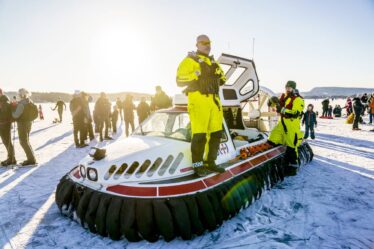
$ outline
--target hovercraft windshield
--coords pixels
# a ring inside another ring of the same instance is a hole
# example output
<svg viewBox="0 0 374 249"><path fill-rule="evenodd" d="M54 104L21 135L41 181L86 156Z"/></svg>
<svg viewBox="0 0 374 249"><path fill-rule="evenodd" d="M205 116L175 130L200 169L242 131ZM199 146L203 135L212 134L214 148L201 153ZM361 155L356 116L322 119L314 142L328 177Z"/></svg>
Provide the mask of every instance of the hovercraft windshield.
<svg viewBox="0 0 374 249"><path fill-rule="evenodd" d="M157 112L152 115L146 120L135 130L134 135L145 136L150 136L167 138L185 141L190 143L191 139L191 135L190 120L187 112Z"/></svg>

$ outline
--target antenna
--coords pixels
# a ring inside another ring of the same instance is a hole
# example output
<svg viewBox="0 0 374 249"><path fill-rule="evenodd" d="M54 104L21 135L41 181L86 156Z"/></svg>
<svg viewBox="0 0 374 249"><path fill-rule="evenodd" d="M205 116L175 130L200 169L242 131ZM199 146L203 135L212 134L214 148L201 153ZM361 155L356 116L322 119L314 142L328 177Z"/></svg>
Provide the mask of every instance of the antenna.
<svg viewBox="0 0 374 249"><path fill-rule="evenodd" d="M252 45L253 45L252 48L252 60L254 60L254 56L255 44L255 39L253 36Z"/></svg>

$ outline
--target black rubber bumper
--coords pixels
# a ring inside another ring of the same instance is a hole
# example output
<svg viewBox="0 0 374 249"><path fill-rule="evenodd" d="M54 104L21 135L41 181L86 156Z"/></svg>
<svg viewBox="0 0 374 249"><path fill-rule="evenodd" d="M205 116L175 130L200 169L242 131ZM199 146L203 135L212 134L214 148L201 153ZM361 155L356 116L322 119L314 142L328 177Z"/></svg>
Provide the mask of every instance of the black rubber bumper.
<svg viewBox="0 0 374 249"><path fill-rule="evenodd" d="M241 209L247 207L261 196L263 191L272 187L284 179L286 168L283 164L283 157L278 157L259 166L239 176L233 178L213 188L187 196L164 198L132 198L112 195L90 189L73 181L66 174L60 181L56 190L56 203L61 213L77 220L83 227L87 228L92 232L116 240L125 238L129 241L138 241L144 239L150 242L154 242L161 238L168 242L179 236L186 241L196 235L200 235L206 230L212 231L221 225L223 221L235 216ZM303 144L300 148L300 160L305 164L311 161L314 155L308 144Z"/></svg>

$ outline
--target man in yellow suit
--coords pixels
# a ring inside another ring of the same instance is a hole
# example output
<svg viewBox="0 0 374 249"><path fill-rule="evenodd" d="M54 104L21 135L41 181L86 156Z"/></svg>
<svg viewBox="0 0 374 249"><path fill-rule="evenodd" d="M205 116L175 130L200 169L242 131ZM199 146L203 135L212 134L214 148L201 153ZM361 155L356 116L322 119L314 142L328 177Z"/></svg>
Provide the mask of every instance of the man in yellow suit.
<svg viewBox="0 0 374 249"><path fill-rule="evenodd" d="M198 176L204 176L212 172L216 172L223 173L225 170L215 164L222 134L223 116L223 112L218 93L219 87L225 83L226 79L225 75L218 63L214 60L213 56L209 56L211 48L211 43L209 37L205 35L198 36L196 46L198 51L188 53L187 57L180 63L177 72L177 85L180 87L186 87L183 92L188 95L188 110L190 118L192 135L191 148L193 168ZM207 150L205 159L203 153Z"/></svg>
<svg viewBox="0 0 374 249"><path fill-rule="evenodd" d="M286 93L283 93L280 99L276 97L272 97L269 101L268 105L271 106L276 107L278 113L280 113L281 117L276 127L272 130L268 140L272 144L282 144L287 146L285 159L287 165L297 168L299 164L298 153L298 148L302 141L303 135L300 129L300 122L301 114L304 108L304 101L296 88L296 83L293 81L288 81L285 86Z"/></svg>

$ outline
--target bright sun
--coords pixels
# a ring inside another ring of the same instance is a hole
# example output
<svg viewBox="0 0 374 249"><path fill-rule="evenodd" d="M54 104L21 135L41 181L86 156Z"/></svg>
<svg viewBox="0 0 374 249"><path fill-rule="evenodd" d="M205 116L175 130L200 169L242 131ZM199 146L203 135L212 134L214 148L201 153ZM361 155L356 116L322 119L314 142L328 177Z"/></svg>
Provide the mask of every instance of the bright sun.
<svg viewBox="0 0 374 249"><path fill-rule="evenodd" d="M120 26L112 23L109 25L103 25L98 28L95 36L92 40L91 47L91 63L90 67L94 70L93 74L96 80L95 84L95 88L101 91L114 92L128 90L138 90L133 84L141 84L141 82L137 82L138 78L142 73L144 61L147 57L146 50L146 40L143 34L137 31L134 27L126 25Z"/></svg>

